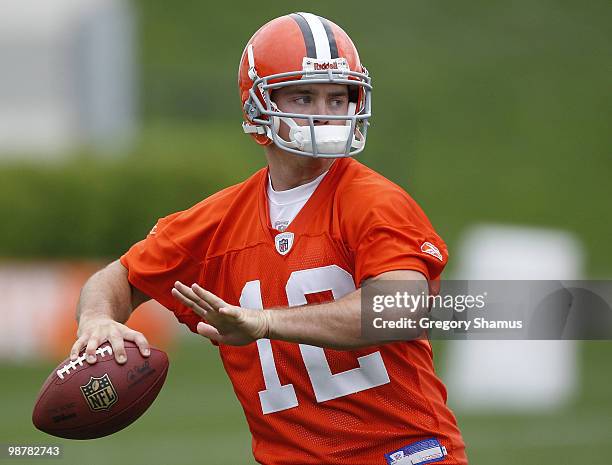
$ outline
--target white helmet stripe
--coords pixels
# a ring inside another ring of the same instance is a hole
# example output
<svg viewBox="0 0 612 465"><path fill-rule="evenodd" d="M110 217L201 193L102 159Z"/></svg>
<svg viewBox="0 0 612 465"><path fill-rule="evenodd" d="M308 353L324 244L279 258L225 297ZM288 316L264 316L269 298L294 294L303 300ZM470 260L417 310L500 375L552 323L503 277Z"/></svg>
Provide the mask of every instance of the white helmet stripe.
<svg viewBox="0 0 612 465"><path fill-rule="evenodd" d="M297 13L305 19L312 32L315 44L316 52L316 59L331 59L331 51L327 33L323 24L319 17L310 13Z"/></svg>

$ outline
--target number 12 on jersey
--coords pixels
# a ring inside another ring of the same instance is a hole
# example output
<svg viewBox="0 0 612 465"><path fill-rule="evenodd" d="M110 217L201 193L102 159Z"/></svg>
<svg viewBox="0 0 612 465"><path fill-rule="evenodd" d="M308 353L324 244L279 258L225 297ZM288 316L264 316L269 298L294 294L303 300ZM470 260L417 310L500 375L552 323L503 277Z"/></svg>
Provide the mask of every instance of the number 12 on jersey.
<svg viewBox="0 0 612 465"><path fill-rule="evenodd" d="M300 351L318 403L355 393L388 383L390 380L382 357L379 351L357 358L359 367L332 375L325 353L322 348L304 344L299 344ZM355 290L351 275L336 265L296 271L291 274L286 286L286 291L289 307L307 304L306 295L318 292L331 291L335 300ZM266 389L259 392L262 410L265 415L298 406L298 401L293 384L281 385L275 362L270 339L261 339L256 341ZM247 308L263 309L260 280L246 282L241 294L240 305Z"/></svg>

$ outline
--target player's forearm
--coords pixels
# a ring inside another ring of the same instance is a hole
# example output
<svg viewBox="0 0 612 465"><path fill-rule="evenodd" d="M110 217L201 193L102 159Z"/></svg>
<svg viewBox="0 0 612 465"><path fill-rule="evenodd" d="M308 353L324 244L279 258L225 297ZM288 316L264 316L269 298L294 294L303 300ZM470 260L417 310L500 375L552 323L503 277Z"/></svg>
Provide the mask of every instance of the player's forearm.
<svg viewBox="0 0 612 465"><path fill-rule="evenodd" d="M89 320L100 318L109 318L122 323L128 319L133 309L132 294L132 289L127 278L127 271L120 262L115 261L93 275L82 288L77 308L76 317L80 325Z"/></svg>
<svg viewBox="0 0 612 465"><path fill-rule="evenodd" d="M340 299L329 303L286 308L264 310L268 313L269 329L268 338L306 344L337 349L349 349L372 344L372 341L364 341L361 337L360 289Z"/></svg>
<svg viewBox="0 0 612 465"><path fill-rule="evenodd" d="M268 338L342 350L380 344L393 340L377 340L363 337L361 326L361 318L362 314L361 289L357 290L338 300L324 304L266 310L268 323ZM394 280L398 283L402 282L406 292L416 295L422 294L426 295L428 291L428 286L426 278L418 272L406 271L399 271L386 273L378 278L382 280ZM402 340L417 339L421 334L421 329L404 329ZM410 317L416 320L428 313L427 307L422 307L411 310ZM401 309L389 310L392 319L397 319L406 316Z"/></svg>

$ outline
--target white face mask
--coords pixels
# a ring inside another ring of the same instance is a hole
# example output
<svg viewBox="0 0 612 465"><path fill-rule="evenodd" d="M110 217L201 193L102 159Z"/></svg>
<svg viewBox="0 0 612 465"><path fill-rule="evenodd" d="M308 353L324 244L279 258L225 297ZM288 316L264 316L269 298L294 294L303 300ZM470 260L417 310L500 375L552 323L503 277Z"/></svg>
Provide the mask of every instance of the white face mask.
<svg viewBox="0 0 612 465"><path fill-rule="evenodd" d="M323 154L332 154L344 152L349 136L350 126L324 125L326 126L315 126L314 129L317 152ZM310 126L296 126L290 128L289 136L290 142L294 143L297 149L307 152L313 152L313 144L311 136L311 130Z"/></svg>
<svg viewBox="0 0 612 465"><path fill-rule="evenodd" d="M314 130L314 144L312 138L311 125L299 126L293 118L273 116L273 129L280 141L288 147L293 148L306 153L315 153L323 155L335 155L344 153L349 142L349 138L351 139L349 148L356 149L362 149L364 145L365 140L356 138L355 134L351 134L351 124L350 120L344 125L319 125L313 126ZM289 141L284 140L277 135L281 120L289 126ZM355 103L349 103L349 108L348 115L354 115L355 109Z"/></svg>

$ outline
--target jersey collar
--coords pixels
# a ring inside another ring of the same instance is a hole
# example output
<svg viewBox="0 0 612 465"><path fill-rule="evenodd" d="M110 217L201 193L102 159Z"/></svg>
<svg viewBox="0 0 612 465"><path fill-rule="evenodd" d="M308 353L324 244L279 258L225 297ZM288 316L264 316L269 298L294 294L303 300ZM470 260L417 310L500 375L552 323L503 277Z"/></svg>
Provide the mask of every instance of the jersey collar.
<svg viewBox="0 0 612 465"><path fill-rule="evenodd" d="M348 158L339 158L333 163L326 175L295 218L284 232L292 232L297 235L303 232L322 205L326 201L330 198L335 190L339 180L348 165L352 161ZM259 184L259 197L258 206L260 222L265 234L273 241L275 236L281 232L271 227L268 201L266 197L269 172L269 167L262 171Z"/></svg>

